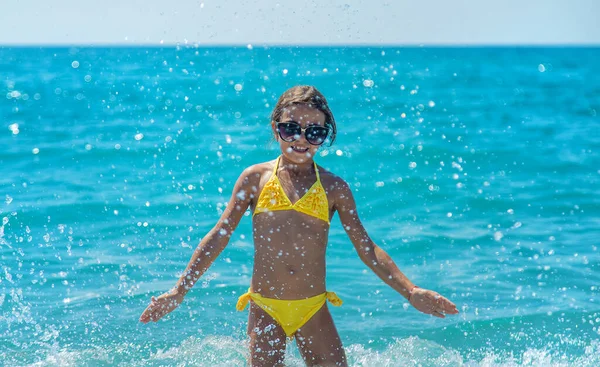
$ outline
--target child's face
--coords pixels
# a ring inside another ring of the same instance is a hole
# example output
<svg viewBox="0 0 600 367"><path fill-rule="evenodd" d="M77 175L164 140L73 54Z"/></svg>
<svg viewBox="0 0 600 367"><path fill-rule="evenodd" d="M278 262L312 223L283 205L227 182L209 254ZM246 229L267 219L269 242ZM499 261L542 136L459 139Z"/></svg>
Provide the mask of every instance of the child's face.
<svg viewBox="0 0 600 367"><path fill-rule="evenodd" d="M274 126L275 135L283 155L289 160L298 164L311 162L319 147L319 146L310 144L306 139L305 132L301 134L299 138L292 142L287 142L281 139ZM323 112L315 108L305 105L294 105L284 110L279 122L296 122L304 129L310 126L324 126L326 117Z"/></svg>

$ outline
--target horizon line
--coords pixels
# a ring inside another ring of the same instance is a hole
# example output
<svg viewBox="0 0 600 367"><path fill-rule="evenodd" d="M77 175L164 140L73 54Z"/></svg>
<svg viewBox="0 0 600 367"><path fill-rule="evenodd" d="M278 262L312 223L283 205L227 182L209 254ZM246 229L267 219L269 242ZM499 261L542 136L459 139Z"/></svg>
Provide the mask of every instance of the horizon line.
<svg viewBox="0 0 600 367"><path fill-rule="evenodd" d="M170 48L174 47L197 48L285 48L361 48L373 47L386 48L600 48L600 43L348 43L350 44L338 43L323 44L319 43L299 43L295 44L283 43L201 43L179 42L141 43L64 43L60 42L56 43L0 43L0 48L68 48L72 47L87 48L102 48L107 47L122 48L126 47L137 48Z"/></svg>

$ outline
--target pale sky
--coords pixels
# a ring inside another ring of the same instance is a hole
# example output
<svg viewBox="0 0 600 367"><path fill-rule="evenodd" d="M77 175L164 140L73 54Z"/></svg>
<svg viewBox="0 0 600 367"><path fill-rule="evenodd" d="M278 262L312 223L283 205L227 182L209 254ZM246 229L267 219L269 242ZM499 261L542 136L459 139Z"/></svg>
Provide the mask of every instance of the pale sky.
<svg viewBox="0 0 600 367"><path fill-rule="evenodd" d="M187 43L205 45L245 45L249 44L306 45L359 45L363 44L412 45L492 45L517 44L600 45L600 0L433 0L427 1L407 0L287 1L247 0L171 0L1 0L0 5L0 45L22 45L73 44L81 45Z"/></svg>

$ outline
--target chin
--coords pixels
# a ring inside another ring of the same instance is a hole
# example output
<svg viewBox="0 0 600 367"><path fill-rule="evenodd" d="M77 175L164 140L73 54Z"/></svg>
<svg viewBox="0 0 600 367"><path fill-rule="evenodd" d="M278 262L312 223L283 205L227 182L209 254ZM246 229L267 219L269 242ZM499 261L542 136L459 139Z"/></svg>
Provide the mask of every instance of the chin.
<svg viewBox="0 0 600 367"><path fill-rule="evenodd" d="M316 153L314 152L309 151L304 153L301 153L293 151L289 152L285 151L283 153L287 159L293 162L298 163L304 163L312 161Z"/></svg>

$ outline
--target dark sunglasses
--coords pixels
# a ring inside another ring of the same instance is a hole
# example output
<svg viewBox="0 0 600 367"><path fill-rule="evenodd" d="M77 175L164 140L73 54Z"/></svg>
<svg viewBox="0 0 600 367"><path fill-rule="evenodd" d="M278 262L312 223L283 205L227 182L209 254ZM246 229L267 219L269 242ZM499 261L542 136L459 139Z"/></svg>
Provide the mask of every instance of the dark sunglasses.
<svg viewBox="0 0 600 367"><path fill-rule="evenodd" d="M276 123L276 127L279 134L280 138L286 142L292 142L298 140L303 132L306 139L311 145L322 145L325 141L329 133L329 128L321 126L309 126L306 128L302 128L300 124L294 121L290 121L288 122L280 122Z"/></svg>

